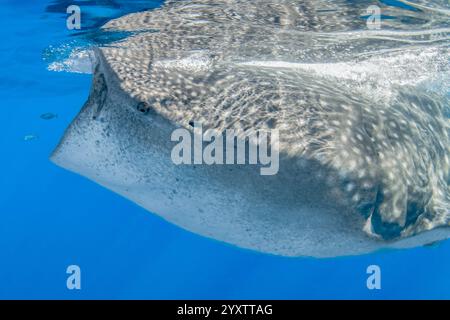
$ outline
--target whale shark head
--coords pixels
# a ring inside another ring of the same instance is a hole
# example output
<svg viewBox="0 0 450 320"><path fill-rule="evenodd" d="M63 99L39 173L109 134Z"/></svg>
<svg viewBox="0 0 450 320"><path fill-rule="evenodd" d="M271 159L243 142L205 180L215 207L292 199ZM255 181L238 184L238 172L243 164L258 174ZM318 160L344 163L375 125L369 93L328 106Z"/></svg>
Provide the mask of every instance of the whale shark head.
<svg viewBox="0 0 450 320"><path fill-rule="evenodd" d="M442 28L424 32L419 24L414 32L405 32L406 26L398 21L387 21L386 30L365 31L365 20L358 18L368 2L347 6L345 1L224 1L195 0L191 1L170 1L160 9L128 15L111 21L102 28L107 31L126 31L132 34L127 38L95 50L96 64L90 98L70 126L51 157L55 163L89 178L182 227L202 235L259 251L291 256L332 256L364 253L385 247L411 247L445 239L449 236L450 180L449 101L445 86L449 73L449 51ZM242 132L275 130L279 132L279 173L273 176L261 176L257 167L242 165L179 165L172 161L172 132L181 128L192 131L192 121L201 123L204 128L221 132L232 129ZM442 26L448 16L446 10L420 10L407 13L428 18L427 26ZM426 48L414 41L419 35L427 44Z"/></svg>

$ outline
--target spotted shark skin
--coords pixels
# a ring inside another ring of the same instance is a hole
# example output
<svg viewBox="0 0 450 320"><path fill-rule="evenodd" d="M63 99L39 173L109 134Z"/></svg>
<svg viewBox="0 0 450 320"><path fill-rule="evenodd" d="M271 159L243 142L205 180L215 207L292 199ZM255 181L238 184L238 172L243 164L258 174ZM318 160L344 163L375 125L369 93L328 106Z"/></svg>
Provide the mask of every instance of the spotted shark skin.
<svg viewBox="0 0 450 320"><path fill-rule="evenodd" d="M367 31L364 19L358 19L372 1L362 1L350 6L344 1L288 1L195 0L191 1L169 1L160 9L128 15L111 21L103 27L104 32L129 31L132 36L112 44L95 49L96 64L90 98L69 127L51 158L56 164L89 178L187 230L242 247L277 255L326 257L361 254L384 248L408 248L446 239L450 236L450 158L448 82L448 9L441 6L427 7L421 4L417 10L384 9L413 21L413 26L387 20L385 30ZM256 166L175 166L171 159L171 133L180 126L191 130L191 121L201 122L205 129L280 130L280 172L274 176L261 176Z"/></svg>

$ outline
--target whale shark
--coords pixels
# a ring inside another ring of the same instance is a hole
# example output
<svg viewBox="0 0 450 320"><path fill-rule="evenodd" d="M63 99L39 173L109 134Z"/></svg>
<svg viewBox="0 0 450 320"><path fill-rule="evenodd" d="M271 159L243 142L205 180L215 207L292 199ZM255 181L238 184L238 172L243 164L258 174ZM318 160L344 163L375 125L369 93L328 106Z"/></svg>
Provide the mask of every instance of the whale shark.
<svg viewBox="0 0 450 320"><path fill-rule="evenodd" d="M110 21L101 28L104 33L126 32L128 37L93 48L93 80L88 100L67 129L50 158L55 164L88 178L186 230L243 248L283 256L329 257L364 254L385 248L411 248L447 239L450 235L450 199L449 40L449 8L445 1L436 1L431 7L425 2L400 1L406 6L396 8L380 3L383 14L398 18L383 20L380 29L368 29L365 14L372 1L280 0L191 0L187 1L167 1L158 9L130 14ZM261 176L259 165L179 165L172 161L172 132L181 128L193 131L193 121L221 133L231 128L246 133L252 130L279 130L279 169L276 175Z"/></svg>

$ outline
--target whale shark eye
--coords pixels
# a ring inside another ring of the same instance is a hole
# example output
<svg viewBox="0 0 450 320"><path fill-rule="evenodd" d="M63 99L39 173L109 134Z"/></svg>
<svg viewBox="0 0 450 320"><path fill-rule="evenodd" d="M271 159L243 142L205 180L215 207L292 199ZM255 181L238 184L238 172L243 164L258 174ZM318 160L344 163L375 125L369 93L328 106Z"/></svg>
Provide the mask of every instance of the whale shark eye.
<svg viewBox="0 0 450 320"><path fill-rule="evenodd" d="M152 106L157 102L155 101L157 100L153 99L148 102L142 102L138 103L136 107L137 111L138 111L144 115L148 115L150 114L155 115L156 113L153 107Z"/></svg>
<svg viewBox="0 0 450 320"><path fill-rule="evenodd" d="M137 106L137 110L142 113L144 114L148 114L150 108L151 108L148 103L144 102L140 102Z"/></svg>

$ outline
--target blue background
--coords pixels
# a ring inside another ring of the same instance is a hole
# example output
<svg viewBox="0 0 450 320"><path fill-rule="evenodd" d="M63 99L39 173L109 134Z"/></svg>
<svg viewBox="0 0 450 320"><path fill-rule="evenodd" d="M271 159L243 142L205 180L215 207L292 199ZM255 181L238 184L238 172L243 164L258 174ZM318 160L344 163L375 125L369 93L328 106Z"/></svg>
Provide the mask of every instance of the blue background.
<svg viewBox="0 0 450 320"><path fill-rule="evenodd" d="M90 86L90 75L46 71L48 62L43 60L43 54L50 45L58 45L76 37L65 28L65 9L69 3L31 0L25 1L0 0L0 56L2 63L0 71L0 142L2 151L0 189L0 298L113 299L170 299L175 298L198 299L247 299L384 298L450 298L450 245L448 241L435 246L401 251L386 251L364 256L324 259L276 257L237 248L184 231L147 212L128 201L88 180L53 165L48 158L67 126L86 100ZM92 30L111 17L157 5L157 1L104 1L106 6L98 7L91 1L72 1L89 7L89 16L85 16ZM382 272L382 290L371 291L366 288L366 267L372 264L380 265ZM70 291L66 287L66 267L73 264L80 265L82 273L82 289ZM48 112L59 114L56 119L42 120L40 115ZM25 142L24 137L31 134L38 137L34 140Z"/></svg>

